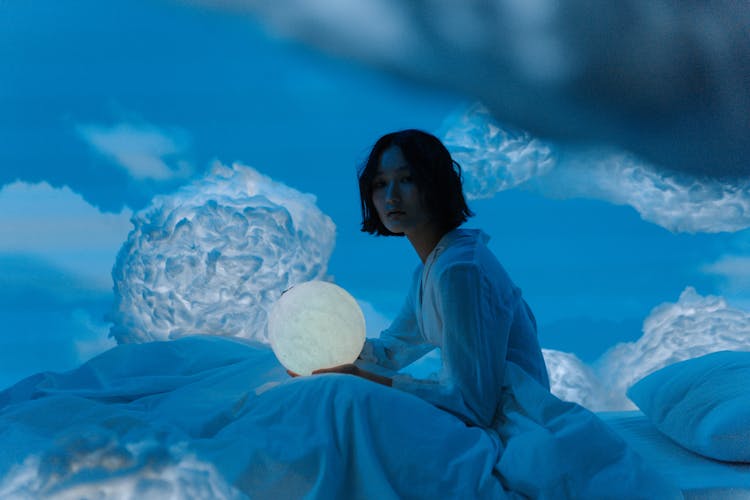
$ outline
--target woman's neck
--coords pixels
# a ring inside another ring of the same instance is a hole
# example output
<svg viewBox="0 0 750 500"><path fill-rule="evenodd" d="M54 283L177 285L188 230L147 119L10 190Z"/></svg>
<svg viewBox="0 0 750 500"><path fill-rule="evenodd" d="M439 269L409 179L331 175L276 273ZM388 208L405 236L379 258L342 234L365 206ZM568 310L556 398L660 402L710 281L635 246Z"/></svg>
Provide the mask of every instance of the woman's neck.
<svg viewBox="0 0 750 500"><path fill-rule="evenodd" d="M427 258L434 249L439 241L446 233L446 231L441 231L434 227L430 226L423 229L417 232L407 233L406 235L411 244L414 248L422 262L425 263Z"/></svg>

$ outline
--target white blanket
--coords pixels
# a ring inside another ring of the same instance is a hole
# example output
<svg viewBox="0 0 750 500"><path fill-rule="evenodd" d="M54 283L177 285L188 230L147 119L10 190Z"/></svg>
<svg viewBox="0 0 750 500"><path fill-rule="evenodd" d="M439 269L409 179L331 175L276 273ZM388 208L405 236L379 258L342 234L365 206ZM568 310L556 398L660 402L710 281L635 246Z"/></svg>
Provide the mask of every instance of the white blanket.
<svg viewBox="0 0 750 500"><path fill-rule="evenodd" d="M117 346L67 374L37 374L0 393L0 498L79 497L146 498L500 498L521 493L535 497L658 498L679 497L679 493L646 470L639 459L594 416L580 407L557 400L511 363L507 378L504 425L498 432L472 427L412 395L346 375L327 375L290 379L267 347L210 336L196 336L169 342Z"/></svg>

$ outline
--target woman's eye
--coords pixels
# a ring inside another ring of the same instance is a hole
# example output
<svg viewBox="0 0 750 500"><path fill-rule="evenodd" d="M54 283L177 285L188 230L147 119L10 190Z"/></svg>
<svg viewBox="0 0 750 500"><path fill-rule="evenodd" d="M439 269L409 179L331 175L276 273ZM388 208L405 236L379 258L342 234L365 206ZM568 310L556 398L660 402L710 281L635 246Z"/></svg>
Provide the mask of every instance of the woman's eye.
<svg viewBox="0 0 750 500"><path fill-rule="evenodd" d="M412 176L408 175L410 176L406 176L401 179L401 182L408 183L414 182Z"/></svg>
<svg viewBox="0 0 750 500"><path fill-rule="evenodd" d="M385 182L381 180L377 180L373 182L372 187L374 189L379 189L385 186Z"/></svg>

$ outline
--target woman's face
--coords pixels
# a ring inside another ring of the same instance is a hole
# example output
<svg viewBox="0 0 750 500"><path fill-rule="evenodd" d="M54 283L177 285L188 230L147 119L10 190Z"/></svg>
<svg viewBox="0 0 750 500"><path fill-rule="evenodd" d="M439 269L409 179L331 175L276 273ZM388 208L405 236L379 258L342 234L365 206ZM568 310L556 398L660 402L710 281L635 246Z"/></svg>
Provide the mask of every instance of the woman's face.
<svg viewBox="0 0 750 500"><path fill-rule="evenodd" d="M377 174L373 180L372 191L372 200L378 215L383 224L389 231L399 234L414 235L427 228L430 222L429 213L422 203L419 189L414 181L411 168L405 159L399 147L391 146L382 153Z"/></svg>

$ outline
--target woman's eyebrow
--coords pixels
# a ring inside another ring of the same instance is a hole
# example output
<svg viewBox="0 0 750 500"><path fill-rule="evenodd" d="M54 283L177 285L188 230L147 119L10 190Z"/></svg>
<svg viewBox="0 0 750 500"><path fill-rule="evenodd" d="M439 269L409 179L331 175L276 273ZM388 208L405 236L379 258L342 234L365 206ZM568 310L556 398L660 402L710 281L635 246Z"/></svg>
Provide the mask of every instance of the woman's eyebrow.
<svg viewBox="0 0 750 500"><path fill-rule="evenodd" d="M411 167L407 165L403 165L394 169L394 172L399 173L405 171L411 171ZM375 173L375 177L379 176L384 174L382 170L378 169Z"/></svg>

